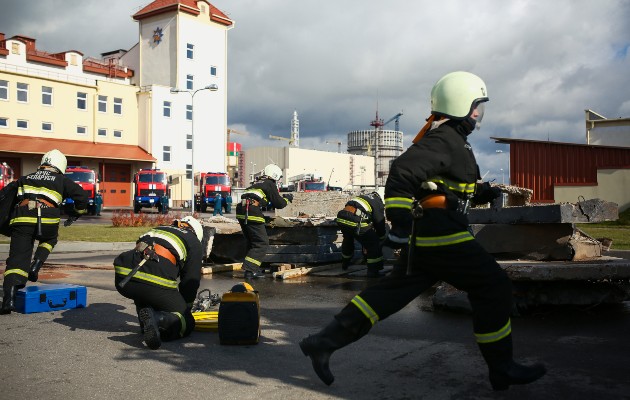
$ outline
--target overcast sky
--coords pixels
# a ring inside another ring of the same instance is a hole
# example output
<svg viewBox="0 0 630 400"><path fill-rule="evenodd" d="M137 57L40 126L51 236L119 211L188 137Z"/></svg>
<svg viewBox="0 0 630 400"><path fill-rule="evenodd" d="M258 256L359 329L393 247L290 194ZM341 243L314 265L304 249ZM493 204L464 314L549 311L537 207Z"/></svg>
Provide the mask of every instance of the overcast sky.
<svg viewBox="0 0 630 400"><path fill-rule="evenodd" d="M488 178L502 179L500 167L507 173L507 146L493 143L489 136L585 143L584 109L591 109L608 118L630 118L630 0L512 0L508 1L492 0L389 0L216 0L211 2L236 22L228 37L228 126L251 136L232 135L246 147L258 145L285 146L286 142L267 139L269 134L288 137L293 110L299 111L301 147L337 151L337 145L328 142L342 141L344 149L349 130L369 129L378 105L379 116L386 120L402 111L400 125L407 146L430 113L429 95L431 87L443 74L462 69L479 75L486 82L490 99L481 129L470 136L483 174L489 170ZM20 34L36 38L38 49L53 52L75 49L91 57L118 48L128 49L138 41L138 25L130 16L151 0L0 0L0 31L9 36Z"/></svg>

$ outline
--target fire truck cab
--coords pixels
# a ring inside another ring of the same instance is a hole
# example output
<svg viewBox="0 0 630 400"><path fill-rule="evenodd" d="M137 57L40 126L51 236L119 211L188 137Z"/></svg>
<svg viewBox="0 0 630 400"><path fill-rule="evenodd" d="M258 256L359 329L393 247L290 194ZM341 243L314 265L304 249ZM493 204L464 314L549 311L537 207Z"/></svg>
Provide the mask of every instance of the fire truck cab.
<svg viewBox="0 0 630 400"><path fill-rule="evenodd" d="M295 191L300 192L305 192L326 191L327 189L326 184L321 177L311 173L305 173L294 176L289 179L290 184L294 185Z"/></svg>
<svg viewBox="0 0 630 400"><path fill-rule="evenodd" d="M217 194L221 194L223 199L226 199L231 193L231 183L228 174L224 172L207 172L205 173L200 173L195 175L196 194L195 195L195 207L197 211L206 212L208 206L214 207L214 202Z"/></svg>
<svg viewBox="0 0 630 400"><path fill-rule="evenodd" d="M88 200L88 212L91 216L96 214L95 197L98 191L98 183L95 171L85 166L67 166L65 173L66 176L81 186L86 193ZM75 202L70 198L68 198L63 201L63 205L73 204Z"/></svg>
<svg viewBox="0 0 630 400"><path fill-rule="evenodd" d="M158 211L162 212L162 205L160 200L163 195L168 195L168 186L167 173L163 172L158 169L140 169L134 176L134 212L137 213L143 208L157 208Z"/></svg>

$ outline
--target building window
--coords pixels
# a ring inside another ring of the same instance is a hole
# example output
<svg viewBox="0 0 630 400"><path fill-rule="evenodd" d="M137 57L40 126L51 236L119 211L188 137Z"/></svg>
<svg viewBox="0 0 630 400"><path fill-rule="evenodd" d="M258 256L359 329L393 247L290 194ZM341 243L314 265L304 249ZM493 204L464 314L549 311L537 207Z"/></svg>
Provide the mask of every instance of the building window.
<svg viewBox="0 0 630 400"><path fill-rule="evenodd" d="M186 86L188 90L193 90L193 79L194 81L193 75L187 75L186 80Z"/></svg>
<svg viewBox="0 0 630 400"><path fill-rule="evenodd" d="M205 14L205 6L202 4L200 4L199 7L201 13Z"/></svg>
<svg viewBox="0 0 630 400"><path fill-rule="evenodd" d="M53 124L49 122L42 122L42 131L47 132L52 132L53 130Z"/></svg>
<svg viewBox="0 0 630 400"><path fill-rule="evenodd" d="M87 108L87 93L77 92L77 108L81 110L86 110Z"/></svg>
<svg viewBox="0 0 630 400"><path fill-rule="evenodd" d="M20 129L28 129L28 121L26 120L17 120L17 128Z"/></svg>
<svg viewBox="0 0 630 400"><path fill-rule="evenodd" d="M8 81L4 80L0 80L0 100L8 100L9 91L8 88Z"/></svg>
<svg viewBox="0 0 630 400"><path fill-rule="evenodd" d="M28 102L28 84L24 83L19 83L18 81L17 86L17 101L20 102Z"/></svg>
<svg viewBox="0 0 630 400"><path fill-rule="evenodd" d="M192 120L193 116L193 106L191 105L187 105L186 108L186 119L188 120Z"/></svg>
<svg viewBox="0 0 630 400"><path fill-rule="evenodd" d="M12 54L20 55L20 48L19 43L12 42Z"/></svg>
<svg viewBox="0 0 630 400"><path fill-rule="evenodd" d="M171 146L163 146L163 161L166 162L171 161Z"/></svg>
<svg viewBox="0 0 630 400"><path fill-rule="evenodd" d="M189 59L193 59L194 55L194 45L189 43L187 45L187 58Z"/></svg>
<svg viewBox="0 0 630 400"><path fill-rule="evenodd" d="M114 114L122 115L122 104L123 102L122 98L114 98L114 108L113 110Z"/></svg>
<svg viewBox="0 0 630 400"><path fill-rule="evenodd" d="M77 56L76 54L72 54L70 57L70 64L76 66L78 64L77 60Z"/></svg>
<svg viewBox="0 0 630 400"><path fill-rule="evenodd" d="M8 118L0 117L0 128L8 128Z"/></svg>
<svg viewBox="0 0 630 400"><path fill-rule="evenodd" d="M113 133L114 138L122 138L122 131L120 130L114 130Z"/></svg>
<svg viewBox="0 0 630 400"><path fill-rule="evenodd" d="M77 126L77 130L76 131L77 135L81 135L83 136L87 135L87 128L84 126Z"/></svg>
<svg viewBox="0 0 630 400"><path fill-rule="evenodd" d="M101 128L99 128L97 132L98 136L101 136L106 137L107 135L107 129Z"/></svg>
<svg viewBox="0 0 630 400"><path fill-rule="evenodd" d="M217 76L217 67L215 66L211 66L210 68L210 72L211 76Z"/></svg>
<svg viewBox="0 0 630 400"><path fill-rule="evenodd" d="M98 111L103 113L107 112L107 96L98 95Z"/></svg>
<svg viewBox="0 0 630 400"><path fill-rule="evenodd" d="M42 86L42 104L45 105L52 105L53 103L53 89L52 87Z"/></svg>
<svg viewBox="0 0 630 400"><path fill-rule="evenodd" d="M192 165L190 164L186 164L186 179L192 179Z"/></svg>
<svg viewBox="0 0 630 400"><path fill-rule="evenodd" d="M192 134L187 134L186 143L186 149L192 149L193 139L193 138Z"/></svg>
<svg viewBox="0 0 630 400"><path fill-rule="evenodd" d="M163 116L166 117L170 118L171 116L171 102L169 101L164 101L163 104Z"/></svg>

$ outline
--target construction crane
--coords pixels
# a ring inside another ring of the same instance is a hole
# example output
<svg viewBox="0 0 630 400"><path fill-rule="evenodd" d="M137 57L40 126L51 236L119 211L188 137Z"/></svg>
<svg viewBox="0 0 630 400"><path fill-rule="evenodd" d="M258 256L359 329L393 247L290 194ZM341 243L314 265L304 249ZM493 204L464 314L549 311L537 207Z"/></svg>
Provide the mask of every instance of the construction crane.
<svg viewBox="0 0 630 400"><path fill-rule="evenodd" d="M229 128L227 130L227 140L228 144L230 141L230 137L231 133L233 133L245 136L249 136L249 134L247 133L242 132Z"/></svg>
<svg viewBox="0 0 630 400"><path fill-rule="evenodd" d="M391 122L395 120L395 131L399 131L399 118L403 115L402 110L401 112L397 114L382 124L384 126Z"/></svg>
<svg viewBox="0 0 630 400"><path fill-rule="evenodd" d="M341 149L342 141L328 141L327 139L326 144L337 144L338 146L338 152L341 153Z"/></svg>
<svg viewBox="0 0 630 400"><path fill-rule="evenodd" d="M289 146L293 147L295 142L294 138L289 138L280 136L270 135L269 136L270 139L279 140L285 140L289 142Z"/></svg>

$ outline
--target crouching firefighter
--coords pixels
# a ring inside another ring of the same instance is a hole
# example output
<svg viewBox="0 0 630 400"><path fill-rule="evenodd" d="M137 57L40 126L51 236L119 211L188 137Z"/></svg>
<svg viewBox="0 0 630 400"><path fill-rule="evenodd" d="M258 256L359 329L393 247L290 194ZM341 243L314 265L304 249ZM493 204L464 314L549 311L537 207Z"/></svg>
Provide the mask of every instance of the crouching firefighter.
<svg viewBox="0 0 630 400"><path fill-rule="evenodd" d="M328 386L335 380L329 368L329 358L333 352L361 338L378 322L399 311L425 290L438 281L444 281L467 293L472 308L473 335L488 367L490 384L494 390L506 390L511 385L532 383L547 373L542 363L529 366L519 364L513 359L511 314L512 306L512 286L508 277L495 260L477 241L469 231L467 212L470 203L484 204L501 195L500 189L480 182L479 170L468 137L481 122L484 104L488 101L485 83L477 76L467 72L454 72L444 76L435 84L431 93L431 115L408 149L392 163L385 189L385 207L387 218L392 225L388 235L388 243L408 243L408 264L406 275L394 274L386 277L357 295L335 316L333 321L320 332L301 340L300 346L304 354L310 357L315 372Z"/></svg>
<svg viewBox="0 0 630 400"><path fill-rule="evenodd" d="M367 265L367 277L379 277L379 273L383 268L383 255L381 243L385 240L386 236L384 205L380 195L376 192L355 196L347 202L344 208L338 212L336 221L343 235L342 248L342 269L346 270L351 263L354 252L354 240L356 239L366 251Z"/></svg>
<svg viewBox="0 0 630 400"><path fill-rule="evenodd" d="M171 226L161 226L154 228L139 238L134 249L122 253L114 260L116 288L121 295L134 301L141 329L146 345L151 349L158 349L163 341L169 341L188 336L193 331L195 323L191 311L201 279L203 228L199 221L189 215L179 220L174 220Z"/></svg>
<svg viewBox="0 0 630 400"><path fill-rule="evenodd" d="M39 167L35 172L19 178L16 182L17 186L15 205L11 212L9 224L11 240L9 254L6 263L3 287L4 298L0 314L8 314L15 310L15 298L18 289L23 288L28 281L37 282L39 271L58 241L58 232L61 214L60 209L63 199L70 198L74 200L74 208L69 210L71 221L86 213L87 205L87 196L82 187L64 175L68 160L59 150L55 149L44 154ZM36 239L38 244L33 256L33 247Z"/></svg>
<svg viewBox="0 0 630 400"><path fill-rule="evenodd" d="M265 217L260 207L266 207L271 204L278 209L284 208L294 197L290 194L280 195L277 184L278 180L282 178L282 170L276 164L269 164L264 168L263 173L250 187L245 190L241 196L241 200L236 207L236 217L239 222L244 236L247 242L248 250L243 263L246 278L256 278L264 276L262 266L264 256L269 245L269 241L265 226Z"/></svg>

